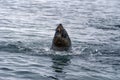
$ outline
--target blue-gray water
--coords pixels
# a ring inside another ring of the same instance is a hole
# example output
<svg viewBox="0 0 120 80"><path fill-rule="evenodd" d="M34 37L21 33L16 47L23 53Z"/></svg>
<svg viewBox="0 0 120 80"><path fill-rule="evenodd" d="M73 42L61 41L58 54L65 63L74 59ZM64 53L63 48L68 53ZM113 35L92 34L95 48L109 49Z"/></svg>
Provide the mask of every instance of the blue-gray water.
<svg viewBox="0 0 120 80"><path fill-rule="evenodd" d="M0 0L0 80L120 80L120 0ZM50 49L55 30L55 29L60 22L66 29L72 41L72 52L65 52L51 51Z"/></svg>

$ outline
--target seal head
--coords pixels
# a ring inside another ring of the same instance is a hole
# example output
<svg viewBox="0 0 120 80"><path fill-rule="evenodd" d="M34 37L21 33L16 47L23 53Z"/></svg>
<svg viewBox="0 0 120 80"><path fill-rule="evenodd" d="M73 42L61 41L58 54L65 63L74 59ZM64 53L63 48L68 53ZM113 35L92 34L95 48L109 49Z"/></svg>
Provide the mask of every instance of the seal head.
<svg viewBox="0 0 120 80"><path fill-rule="evenodd" d="M52 42L52 46L51 49L61 51L67 51L71 49L71 41L67 32L62 25L63 24L59 24L57 28L56 27L56 31Z"/></svg>

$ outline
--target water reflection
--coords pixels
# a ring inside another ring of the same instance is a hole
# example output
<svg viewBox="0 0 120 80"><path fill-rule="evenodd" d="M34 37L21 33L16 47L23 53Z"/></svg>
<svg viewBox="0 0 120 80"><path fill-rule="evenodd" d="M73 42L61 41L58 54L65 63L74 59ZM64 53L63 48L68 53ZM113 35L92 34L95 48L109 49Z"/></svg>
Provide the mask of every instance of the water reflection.
<svg viewBox="0 0 120 80"><path fill-rule="evenodd" d="M57 56L52 56L52 60L53 64L52 67L55 73L54 77L51 78L55 78L53 79L58 80L62 78L63 80L65 78L66 74L65 69L64 71L65 67L67 67L69 65L70 61L70 56L64 55L65 56L55 55Z"/></svg>

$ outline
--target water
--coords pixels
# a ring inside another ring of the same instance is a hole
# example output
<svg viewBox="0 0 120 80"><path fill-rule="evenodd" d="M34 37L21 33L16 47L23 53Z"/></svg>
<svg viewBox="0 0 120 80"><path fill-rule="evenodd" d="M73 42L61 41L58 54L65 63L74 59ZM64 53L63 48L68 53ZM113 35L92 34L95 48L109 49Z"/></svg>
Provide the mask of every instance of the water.
<svg viewBox="0 0 120 80"><path fill-rule="evenodd" d="M120 80L120 22L120 0L72 0L74 1L68 0L0 0L0 80ZM51 51L50 49L55 30L56 26L61 22L66 29L72 41L72 52L67 52Z"/></svg>

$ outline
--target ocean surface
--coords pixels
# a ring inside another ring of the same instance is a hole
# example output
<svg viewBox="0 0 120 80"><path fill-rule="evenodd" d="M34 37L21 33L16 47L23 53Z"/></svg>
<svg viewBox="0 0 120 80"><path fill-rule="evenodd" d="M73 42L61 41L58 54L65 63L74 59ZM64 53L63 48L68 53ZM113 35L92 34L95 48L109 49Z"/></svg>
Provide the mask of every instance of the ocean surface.
<svg viewBox="0 0 120 80"><path fill-rule="evenodd" d="M0 80L120 80L120 0L0 0ZM52 46L52 41L56 28L59 23L62 23L64 27L67 31L71 39L72 43L72 49L70 52L62 51L62 52L50 50L51 44Z"/></svg>

